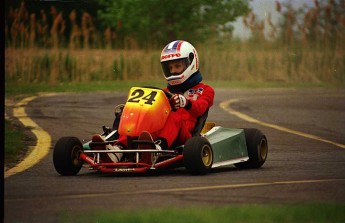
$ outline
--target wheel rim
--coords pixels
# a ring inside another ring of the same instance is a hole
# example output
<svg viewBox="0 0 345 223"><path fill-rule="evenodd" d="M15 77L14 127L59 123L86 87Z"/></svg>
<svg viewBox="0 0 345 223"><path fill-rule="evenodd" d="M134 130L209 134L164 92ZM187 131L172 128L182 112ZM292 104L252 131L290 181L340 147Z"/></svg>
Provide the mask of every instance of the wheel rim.
<svg viewBox="0 0 345 223"><path fill-rule="evenodd" d="M205 166L210 166L212 164L213 158L212 150L209 146L205 145L202 150L202 160Z"/></svg>
<svg viewBox="0 0 345 223"><path fill-rule="evenodd" d="M259 151L261 159L262 160L266 160L267 155L268 151L268 147L267 142L264 138L261 141L260 145L259 146Z"/></svg>
<svg viewBox="0 0 345 223"><path fill-rule="evenodd" d="M72 160L74 166L78 166L80 164L80 160L79 158L80 152L81 150L79 146L74 146L72 150L71 156Z"/></svg>

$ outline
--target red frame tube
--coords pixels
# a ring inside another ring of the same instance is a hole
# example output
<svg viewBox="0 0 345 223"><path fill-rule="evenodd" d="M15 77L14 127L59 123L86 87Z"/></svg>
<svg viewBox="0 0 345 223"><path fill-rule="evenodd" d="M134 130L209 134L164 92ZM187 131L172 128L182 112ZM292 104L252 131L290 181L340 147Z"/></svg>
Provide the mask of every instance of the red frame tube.
<svg viewBox="0 0 345 223"><path fill-rule="evenodd" d="M84 153L80 153L80 159L81 159L90 165L94 170L98 170L103 173L128 172L135 173L144 173L151 169L152 164L142 163L125 162L111 163L95 163L95 160L91 157L87 155ZM182 160L183 159L183 155L178 155L174 157L155 164L154 167L156 169L169 166L170 165Z"/></svg>

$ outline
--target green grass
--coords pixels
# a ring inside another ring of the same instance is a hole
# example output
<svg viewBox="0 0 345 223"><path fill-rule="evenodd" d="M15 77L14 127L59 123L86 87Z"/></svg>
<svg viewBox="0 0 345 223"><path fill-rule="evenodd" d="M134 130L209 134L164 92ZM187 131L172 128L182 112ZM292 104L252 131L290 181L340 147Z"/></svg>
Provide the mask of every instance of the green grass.
<svg viewBox="0 0 345 223"><path fill-rule="evenodd" d="M42 92L46 93L51 92L89 92L106 91L123 92L127 92L131 86L151 86L164 87L163 82L161 81L94 81L96 82L74 83L75 82L67 83L61 83L53 85L44 83L34 83L30 84L24 83L5 83L5 97L16 97L22 95L34 95Z"/></svg>
<svg viewBox="0 0 345 223"><path fill-rule="evenodd" d="M345 222L345 204L286 204L268 205L233 205L222 207L191 207L187 208L157 209L142 209L138 211L97 211L86 214L66 213L61 216L61 222L94 222L105 223L110 222L141 223L190 223L210 223L239 222L244 223L248 222L253 223L273 223L277 222L281 223L316 222Z"/></svg>
<svg viewBox="0 0 345 223"><path fill-rule="evenodd" d="M10 121L5 119L5 141L4 145L5 147L4 151L5 163L11 163L15 161L16 161L17 156L22 152L25 147L23 140L24 137L23 132L20 131L13 126L12 126Z"/></svg>
<svg viewBox="0 0 345 223"><path fill-rule="evenodd" d="M345 86L344 86L340 83L319 83L313 82L315 83L309 82L266 82L268 81L263 82L259 82L253 81L254 82L242 81L244 82L238 81L211 81L207 83L216 89L246 89L267 88L344 88Z"/></svg>
<svg viewBox="0 0 345 223"><path fill-rule="evenodd" d="M100 81L80 83L70 82L72 83L61 83L53 85L44 83L33 83L29 84L25 83L5 83L5 97L15 97L23 95L34 95L41 92L92 92L103 91L126 92L133 86L153 86L162 88L166 86L165 82L162 77L162 80L152 81ZM245 89L256 88L307 88L320 87L324 88L345 87L340 84L322 83L296 82L287 83L283 82L250 82L228 81L207 81L206 79L205 83L207 83L215 88L224 88L228 89L241 88Z"/></svg>

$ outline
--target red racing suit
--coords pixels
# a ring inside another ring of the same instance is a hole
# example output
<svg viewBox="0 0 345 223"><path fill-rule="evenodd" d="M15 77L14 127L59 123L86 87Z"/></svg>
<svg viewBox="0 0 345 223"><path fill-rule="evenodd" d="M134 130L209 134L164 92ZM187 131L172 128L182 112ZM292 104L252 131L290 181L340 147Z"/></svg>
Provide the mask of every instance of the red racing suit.
<svg viewBox="0 0 345 223"><path fill-rule="evenodd" d="M168 149L175 142L180 145L184 144L188 139L192 137L192 133L196 123L198 117L202 116L213 104L214 98L215 93L213 88L208 85L201 83L199 83L182 94L190 101L187 103L186 107L170 112L164 127L163 129L157 132L152 134L154 140L161 137L167 139ZM119 136L118 144L119 143L126 145L126 136ZM167 88L163 90L168 90Z"/></svg>
<svg viewBox="0 0 345 223"><path fill-rule="evenodd" d="M213 88L207 85L202 83L198 83L198 84L186 91L184 95L189 102L185 108L180 108L176 111L172 111L169 116L163 129L157 134L157 138L161 137L166 139L168 144L169 148L176 139L179 145L184 144L188 139L192 137L192 133L196 123L198 117L203 115L213 104L214 98L215 93Z"/></svg>

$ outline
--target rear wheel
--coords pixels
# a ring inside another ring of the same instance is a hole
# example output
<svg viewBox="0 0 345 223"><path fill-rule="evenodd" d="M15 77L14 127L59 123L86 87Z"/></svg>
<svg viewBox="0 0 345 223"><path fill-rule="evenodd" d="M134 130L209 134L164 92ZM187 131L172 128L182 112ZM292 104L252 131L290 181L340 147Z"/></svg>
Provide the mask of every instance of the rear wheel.
<svg viewBox="0 0 345 223"><path fill-rule="evenodd" d="M68 176L75 175L79 172L81 168L83 163L79 156L82 151L82 145L79 139L75 137L61 137L57 142L54 147L53 156L53 160L54 166L57 172L62 175L64 176Z"/></svg>
<svg viewBox="0 0 345 223"><path fill-rule="evenodd" d="M245 136L249 160L245 162L235 164L236 167L241 168L260 168L265 162L267 157L268 151L268 145L266 136L259 130L257 129L251 128L253 129L244 129Z"/></svg>
<svg viewBox="0 0 345 223"><path fill-rule="evenodd" d="M197 137L193 137L187 141L184 147L183 154L183 159L185 167L187 171L194 175L203 175L208 173L212 166L213 162L213 151L211 146L209 142L206 138L199 136L195 136Z"/></svg>

